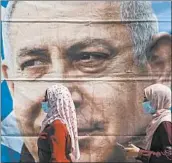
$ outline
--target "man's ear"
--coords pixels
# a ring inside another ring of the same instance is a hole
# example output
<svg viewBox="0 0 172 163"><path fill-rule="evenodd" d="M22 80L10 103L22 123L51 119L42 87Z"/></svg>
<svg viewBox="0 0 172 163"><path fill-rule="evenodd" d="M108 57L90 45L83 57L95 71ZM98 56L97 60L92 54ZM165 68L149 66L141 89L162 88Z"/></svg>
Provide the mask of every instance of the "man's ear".
<svg viewBox="0 0 172 163"><path fill-rule="evenodd" d="M9 79L10 72L9 69L8 64L4 61L2 61L2 71L4 79L7 81L8 87L11 93L12 98L14 94L14 85L13 81Z"/></svg>
<svg viewBox="0 0 172 163"><path fill-rule="evenodd" d="M160 33L153 36L152 42L148 48L147 51L147 56L149 68L148 71L150 71L149 73L153 75L157 75L155 76L158 77L158 82L165 82L165 81L169 82L171 78L171 47L172 49L171 35L163 32L164 33Z"/></svg>

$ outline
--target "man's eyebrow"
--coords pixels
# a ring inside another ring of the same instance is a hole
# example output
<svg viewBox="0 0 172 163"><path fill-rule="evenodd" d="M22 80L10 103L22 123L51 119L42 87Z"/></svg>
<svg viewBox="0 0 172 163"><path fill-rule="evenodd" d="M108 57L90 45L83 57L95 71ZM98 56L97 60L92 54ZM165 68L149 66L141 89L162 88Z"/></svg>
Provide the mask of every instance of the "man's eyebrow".
<svg viewBox="0 0 172 163"><path fill-rule="evenodd" d="M48 49L46 48L24 48L20 49L20 50L18 54L19 57L30 56L45 55L49 53Z"/></svg>
<svg viewBox="0 0 172 163"><path fill-rule="evenodd" d="M71 55L69 54L75 53L77 54L78 53L82 50L88 47L100 46L100 45L110 51L110 53L113 53L115 50L115 48L107 41L100 39L85 39L85 40L78 42L68 48L67 53L67 54Z"/></svg>

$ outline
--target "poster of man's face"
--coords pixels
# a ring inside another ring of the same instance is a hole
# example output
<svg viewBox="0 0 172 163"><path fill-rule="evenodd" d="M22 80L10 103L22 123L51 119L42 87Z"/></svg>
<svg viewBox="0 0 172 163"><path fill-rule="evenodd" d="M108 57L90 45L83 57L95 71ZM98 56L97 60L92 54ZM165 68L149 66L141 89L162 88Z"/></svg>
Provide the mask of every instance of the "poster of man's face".
<svg viewBox="0 0 172 163"><path fill-rule="evenodd" d="M151 119L149 115L144 114L142 108L142 104L144 96L143 92L144 88L151 84L159 82L170 85L171 79L171 2L152 1L2 1L1 6L2 11L1 22L2 31L1 44L2 78L1 83L2 89L1 93L2 97L1 120L2 127L1 132L2 140L1 144L2 158L1 162L19 162L20 159L24 162L38 162L37 140L40 130L41 124L46 115L41 108L41 101L43 101L46 89L53 84L60 83L66 86L70 91L76 108L80 149L81 155L79 162L123 162L131 161L126 158L123 149L116 144L118 142L126 146L130 141L138 145L144 145L145 129Z"/></svg>

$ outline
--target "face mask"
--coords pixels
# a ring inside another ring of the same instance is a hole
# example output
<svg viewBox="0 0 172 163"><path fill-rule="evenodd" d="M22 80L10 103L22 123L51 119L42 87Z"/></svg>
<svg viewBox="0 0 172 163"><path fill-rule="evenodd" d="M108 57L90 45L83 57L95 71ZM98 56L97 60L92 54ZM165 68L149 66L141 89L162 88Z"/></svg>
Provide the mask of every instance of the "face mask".
<svg viewBox="0 0 172 163"><path fill-rule="evenodd" d="M144 112L144 113L149 114L153 114L157 111L151 106L151 102L149 101L145 101L147 102L143 102L142 104Z"/></svg>
<svg viewBox="0 0 172 163"><path fill-rule="evenodd" d="M172 107L171 107L168 109L171 110L172 113Z"/></svg>
<svg viewBox="0 0 172 163"><path fill-rule="evenodd" d="M44 112L47 113L48 113L49 108L48 105L48 101L44 102L41 102L42 107L41 107Z"/></svg>

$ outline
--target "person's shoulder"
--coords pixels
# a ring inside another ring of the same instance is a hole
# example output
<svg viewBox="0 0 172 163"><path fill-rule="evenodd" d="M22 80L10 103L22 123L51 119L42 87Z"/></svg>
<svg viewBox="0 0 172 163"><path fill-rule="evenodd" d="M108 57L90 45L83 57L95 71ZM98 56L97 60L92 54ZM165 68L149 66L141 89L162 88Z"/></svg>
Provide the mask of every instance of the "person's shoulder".
<svg viewBox="0 0 172 163"><path fill-rule="evenodd" d="M60 126L63 126L65 124L60 121L62 120L57 119L53 121L52 124Z"/></svg>
<svg viewBox="0 0 172 163"><path fill-rule="evenodd" d="M168 125L172 125L172 122L170 121L164 121L160 123L161 126Z"/></svg>
<svg viewBox="0 0 172 163"><path fill-rule="evenodd" d="M52 124L54 126L59 129L65 130L66 129L66 125L63 123L58 119L57 119L53 121Z"/></svg>
<svg viewBox="0 0 172 163"><path fill-rule="evenodd" d="M163 121L163 123L162 121L158 127L158 130L167 130L171 129L172 131L172 122L170 121Z"/></svg>

